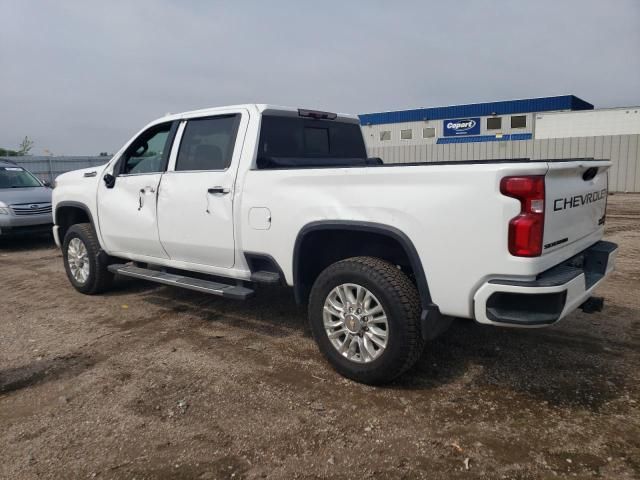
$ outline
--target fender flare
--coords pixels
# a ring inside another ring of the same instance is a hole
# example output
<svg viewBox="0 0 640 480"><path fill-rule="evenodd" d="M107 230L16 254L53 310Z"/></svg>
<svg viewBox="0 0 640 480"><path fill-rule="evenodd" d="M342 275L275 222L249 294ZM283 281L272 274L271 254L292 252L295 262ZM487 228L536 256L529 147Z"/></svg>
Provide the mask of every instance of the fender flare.
<svg viewBox="0 0 640 480"><path fill-rule="evenodd" d="M93 228L96 234L99 243L102 250L105 250L101 235L98 226L94 220L93 216L89 207L85 204L80 202L74 201L62 201L57 203L54 211L53 212L54 229L58 229L57 219L58 209L66 207L71 207L79 209L83 211L88 215L89 221ZM59 239L61 245L64 240L63 238Z"/></svg>
<svg viewBox="0 0 640 480"><path fill-rule="evenodd" d="M321 230L330 230L355 231L381 234L398 242L406 253L415 276L423 311L430 310L437 308L432 302L427 280L419 255L413 243L405 233L393 226L371 222L342 220L322 220L308 223L299 231L294 245L293 258L293 278L294 294L297 302L301 303L303 296L302 286L299 280L300 274L300 249L305 237L310 233Z"/></svg>
<svg viewBox="0 0 640 480"><path fill-rule="evenodd" d="M89 218L90 222L94 229L96 229L96 226L91 211L87 205L83 203L75 201L62 201L58 203L57 202L55 210L53 213L53 217L54 225L57 225L57 216L59 208L68 207L79 208L85 212Z"/></svg>

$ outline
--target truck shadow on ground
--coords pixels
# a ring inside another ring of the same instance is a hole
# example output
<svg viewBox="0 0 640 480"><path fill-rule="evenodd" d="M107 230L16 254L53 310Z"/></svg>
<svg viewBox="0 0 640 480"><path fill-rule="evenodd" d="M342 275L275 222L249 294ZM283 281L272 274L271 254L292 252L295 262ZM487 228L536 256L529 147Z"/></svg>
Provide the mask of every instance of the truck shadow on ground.
<svg viewBox="0 0 640 480"><path fill-rule="evenodd" d="M78 375L94 366L97 361L89 356L78 354L71 354L53 358L53 359L37 361L30 364L10 369L0 370L0 394L4 394L43 383Z"/></svg>
<svg viewBox="0 0 640 480"><path fill-rule="evenodd" d="M592 317L576 312L570 318L555 326L542 329L520 330L483 326L467 320L458 320L440 337L428 343L422 356L414 368L385 388L411 391L433 389L456 382L466 382L469 389L480 389L484 391L512 391L556 406L576 407L597 411L606 403L623 395L626 387L623 373L621 348L636 351L640 346L635 336L630 343L603 338L588 328ZM244 330L247 334L276 338L298 335L310 337L305 307L296 305L290 289L275 287L260 287L255 297L245 302L234 301L195 292L165 287L152 286L145 292L146 282L134 281L129 286L142 293L142 300L163 310L163 316L186 315L211 325L223 325L230 328ZM605 309L601 316L628 316L634 313L618 307Z"/></svg>
<svg viewBox="0 0 640 480"><path fill-rule="evenodd" d="M6 237L0 237L0 254L3 254L28 250L36 250L46 248L56 248L52 234L41 234L43 235Z"/></svg>
<svg viewBox="0 0 640 480"><path fill-rule="evenodd" d="M447 332L437 339L427 344L425 351L413 370L396 381L390 388L415 390L439 386L469 376L465 381L469 389L479 388L484 391L515 392L557 406L583 408L592 411L599 411L604 404L625 394L626 382L622 365L623 359L620 349L637 350L640 345L606 340L594 333L586 333L566 323L544 329L518 330L484 326L465 320L457 320ZM583 313L576 313L564 322L587 321Z"/></svg>

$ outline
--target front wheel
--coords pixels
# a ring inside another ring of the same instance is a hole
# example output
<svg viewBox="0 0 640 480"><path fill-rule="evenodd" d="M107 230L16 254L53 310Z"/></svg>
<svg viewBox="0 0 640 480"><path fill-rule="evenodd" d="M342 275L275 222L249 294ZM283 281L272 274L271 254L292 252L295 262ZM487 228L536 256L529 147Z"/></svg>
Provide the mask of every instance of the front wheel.
<svg viewBox="0 0 640 480"><path fill-rule="evenodd" d="M73 286L80 292L86 294L95 294L106 290L110 287L113 280L113 274L107 270L109 257L100 247L96 234L90 223L72 225L65 234L62 248L65 268L68 277Z"/></svg>
<svg viewBox="0 0 640 480"><path fill-rule="evenodd" d="M393 265L380 259L371 257L355 257L332 264L319 275L312 289L309 304L309 316L312 333L322 353L337 371L347 377L362 383L377 384L389 381L406 371L416 362L422 352L424 345L419 326L420 302L417 289L403 272Z"/></svg>

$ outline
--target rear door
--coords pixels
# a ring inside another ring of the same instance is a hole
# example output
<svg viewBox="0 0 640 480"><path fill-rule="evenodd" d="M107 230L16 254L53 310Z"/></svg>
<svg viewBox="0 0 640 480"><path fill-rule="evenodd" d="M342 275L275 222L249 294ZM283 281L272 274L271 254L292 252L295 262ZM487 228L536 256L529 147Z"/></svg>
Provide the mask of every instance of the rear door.
<svg viewBox="0 0 640 480"><path fill-rule="evenodd" d="M586 161L550 162L548 171L545 178L546 208L544 231L544 253L550 252L579 240L605 227L604 226L607 197L609 161Z"/></svg>
<svg viewBox="0 0 640 480"><path fill-rule="evenodd" d="M168 171L163 175L158 196L158 225L161 244L171 259L196 264L229 268L233 267L235 260L233 209L234 187L244 136L248 122L248 112L244 110L232 110L215 116L188 119L182 123L179 133L180 139L173 152Z"/></svg>

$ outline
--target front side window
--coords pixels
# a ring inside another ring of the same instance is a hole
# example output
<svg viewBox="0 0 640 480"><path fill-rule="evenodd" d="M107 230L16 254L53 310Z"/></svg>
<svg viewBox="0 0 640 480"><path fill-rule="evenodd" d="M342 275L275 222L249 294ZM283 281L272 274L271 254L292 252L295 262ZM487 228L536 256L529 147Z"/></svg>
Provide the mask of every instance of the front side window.
<svg viewBox="0 0 640 480"><path fill-rule="evenodd" d="M230 166L231 162L241 115L235 114L221 116L188 120L181 141L175 168L176 171L197 171L224 170Z"/></svg>
<svg viewBox="0 0 640 480"><path fill-rule="evenodd" d="M169 147L169 133L171 129L171 123L167 123L152 127L140 135L130 146L126 151L124 155L121 174L135 174L156 173L164 171Z"/></svg>
<svg viewBox="0 0 640 480"><path fill-rule="evenodd" d="M500 117L489 117L491 118L487 118L486 125L487 130L497 130L501 129L501 122L502 118Z"/></svg>
<svg viewBox="0 0 640 480"><path fill-rule="evenodd" d="M412 139L412 130L410 129L404 129L406 130L401 130L401 139L408 140L408 139Z"/></svg>
<svg viewBox="0 0 640 480"><path fill-rule="evenodd" d="M387 131L381 131L380 134L380 141L390 141L391 139L391 131Z"/></svg>
<svg viewBox="0 0 640 480"><path fill-rule="evenodd" d="M22 168L17 166L5 166L0 168L0 189L21 188L41 187L41 184L33 175Z"/></svg>

